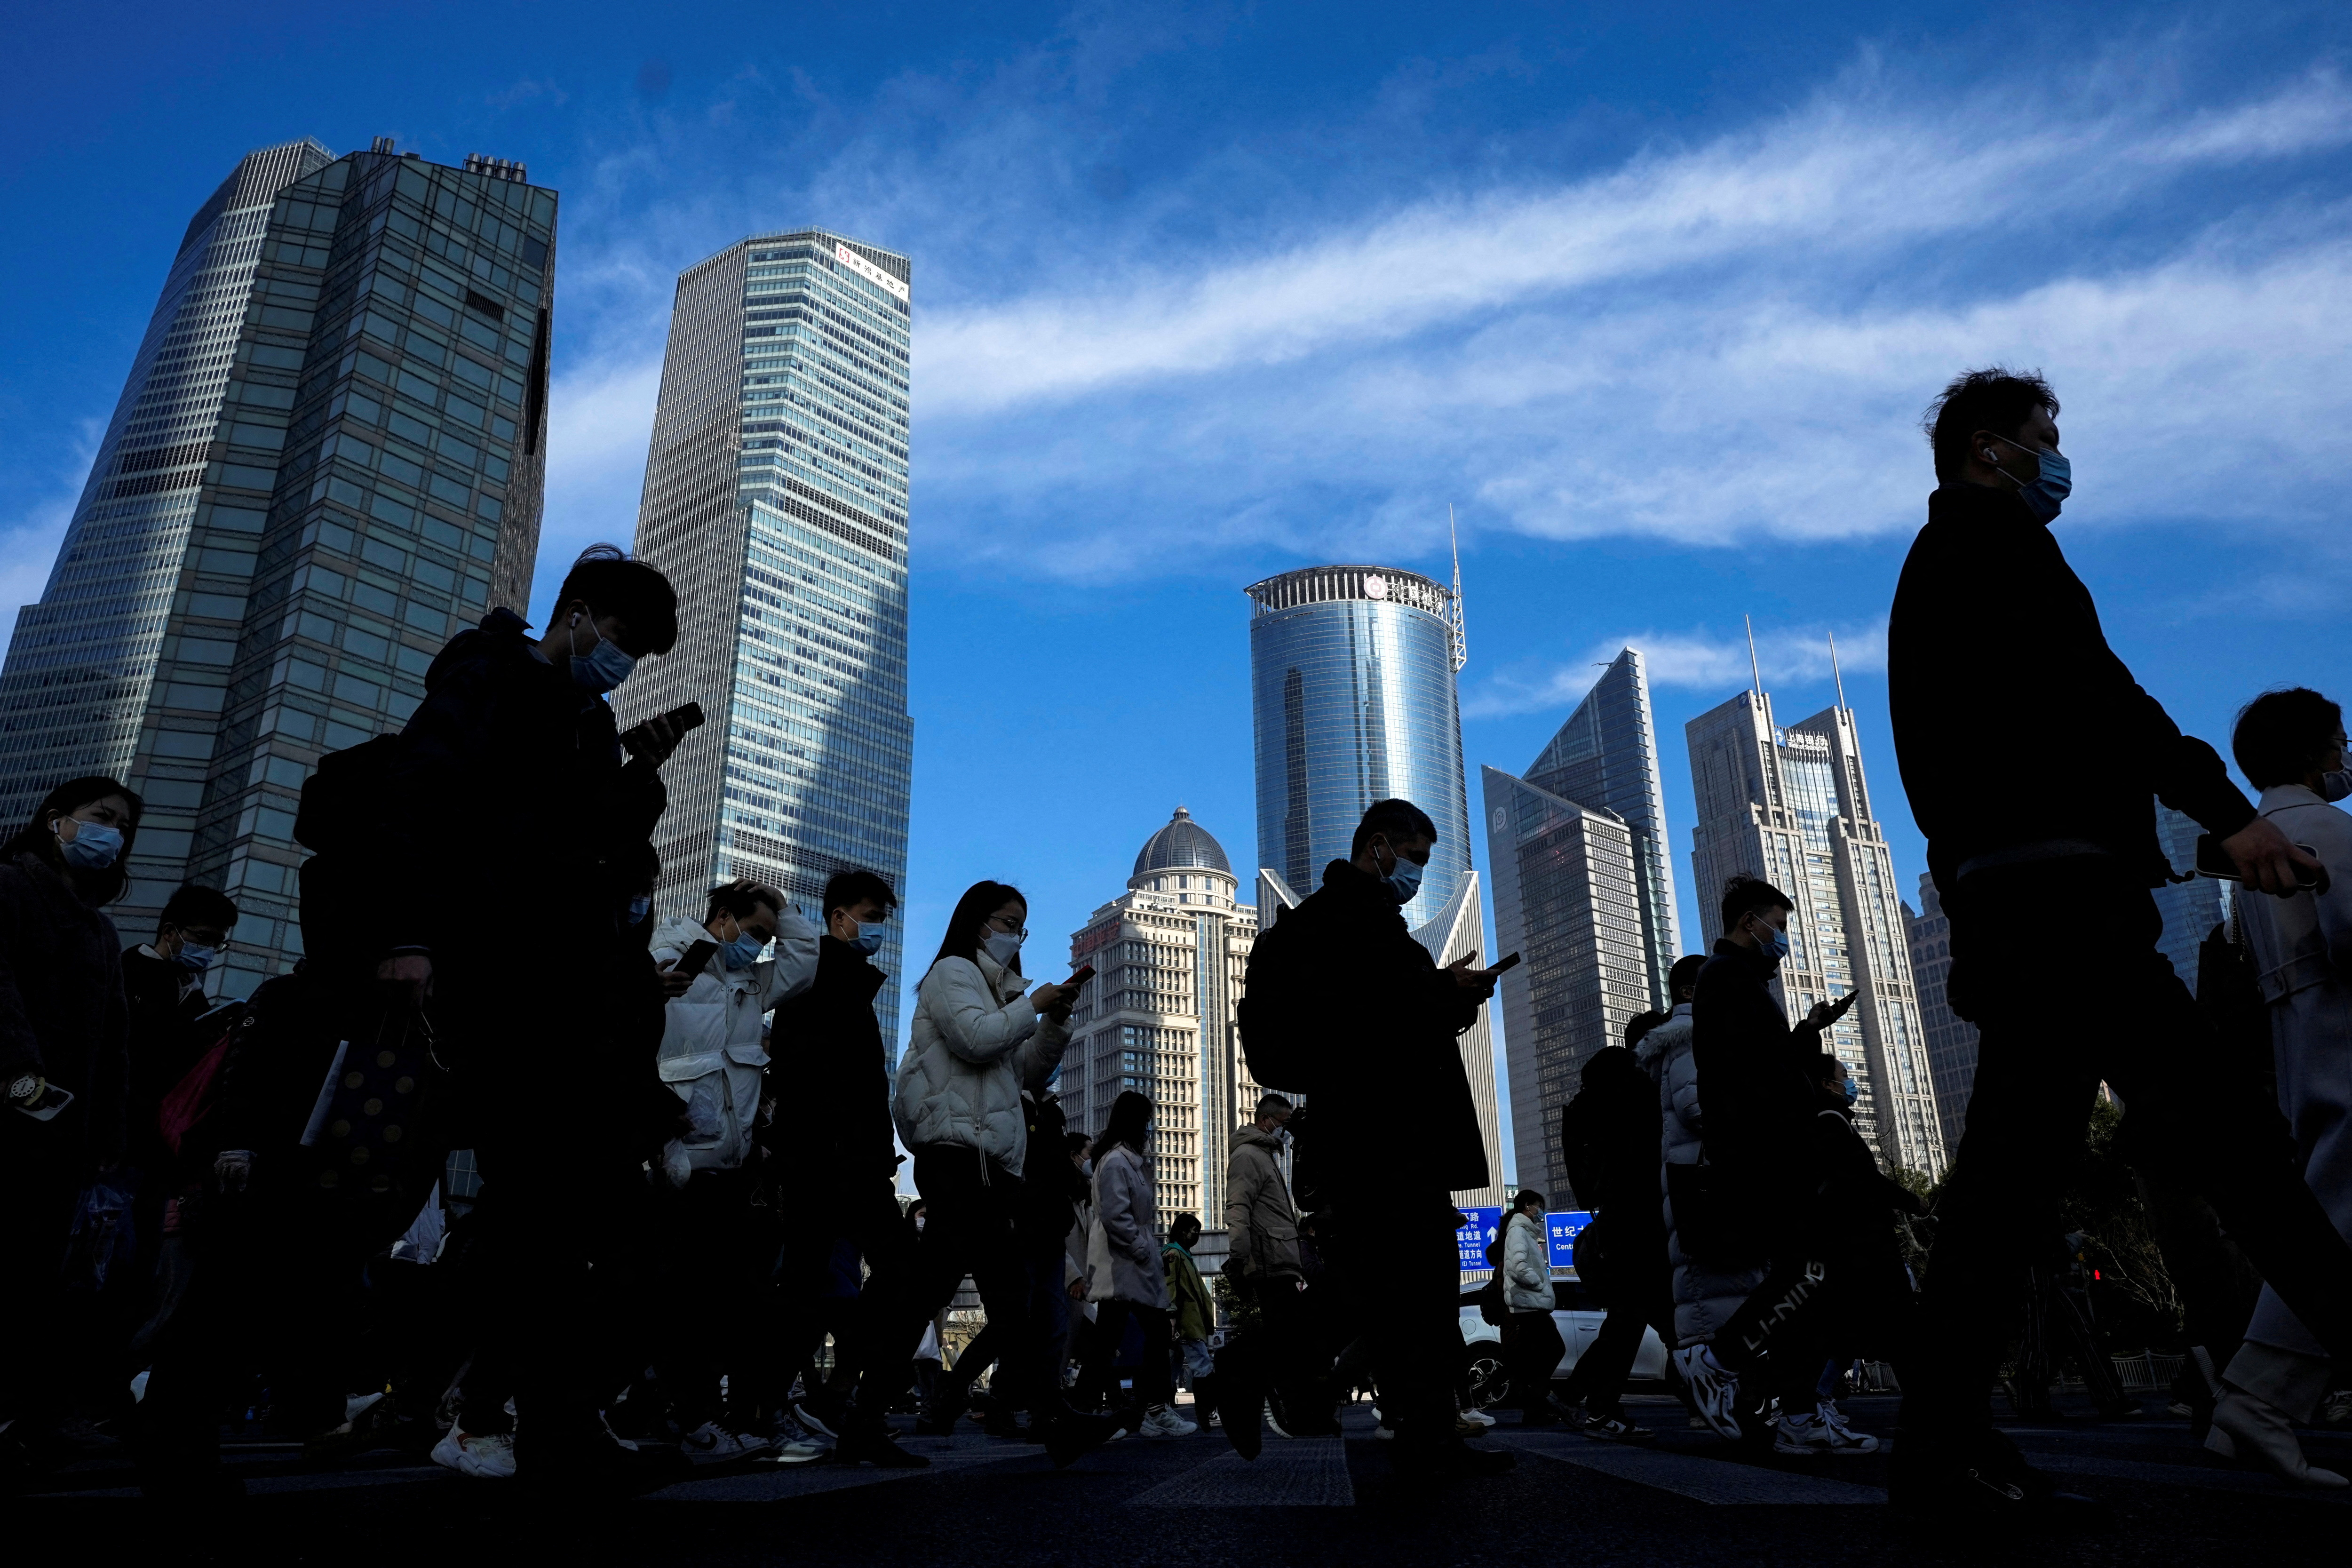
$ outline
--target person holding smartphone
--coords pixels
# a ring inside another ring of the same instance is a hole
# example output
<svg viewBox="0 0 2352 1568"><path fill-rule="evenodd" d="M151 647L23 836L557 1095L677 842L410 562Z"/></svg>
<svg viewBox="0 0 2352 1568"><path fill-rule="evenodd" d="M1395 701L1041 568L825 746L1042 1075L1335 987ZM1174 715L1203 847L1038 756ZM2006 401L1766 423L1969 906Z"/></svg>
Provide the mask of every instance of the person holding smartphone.
<svg viewBox="0 0 2352 1568"><path fill-rule="evenodd" d="M11 1440L40 1451L69 1414L67 1343L60 1268L77 1199L95 1176L113 1171L123 1152L129 1034L120 941L102 908L121 896L142 808L140 796L112 778L89 775L51 789L27 823L0 847L0 1087L6 1107L0 1110L0 1254L8 1274L0 1312L0 1415Z"/></svg>

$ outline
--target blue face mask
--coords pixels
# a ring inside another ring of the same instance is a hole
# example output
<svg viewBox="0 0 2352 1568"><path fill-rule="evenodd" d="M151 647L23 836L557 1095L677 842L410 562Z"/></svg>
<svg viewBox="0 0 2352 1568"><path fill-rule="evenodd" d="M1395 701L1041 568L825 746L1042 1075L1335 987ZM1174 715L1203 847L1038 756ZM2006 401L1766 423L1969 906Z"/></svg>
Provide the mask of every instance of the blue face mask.
<svg viewBox="0 0 2352 1568"><path fill-rule="evenodd" d="M2033 453L2039 458L2040 473L2036 479L2021 487L2019 497L2038 520L2045 524L2059 516L2063 501L2071 494L2071 462L2055 449L2042 449ZM2021 451L2034 450L2013 441L2007 443Z"/></svg>
<svg viewBox="0 0 2352 1568"><path fill-rule="evenodd" d="M1392 870L1381 879L1400 905L1410 902L1417 895L1426 868L1398 855Z"/></svg>
<svg viewBox="0 0 2352 1568"><path fill-rule="evenodd" d="M878 952L883 944L885 932L880 923L861 923L856 935L847 940L846 945L861 954L869 956Z"/></svg>
<svg viewBox="0 0 2352 1568"><path fill-rule="evenodd" d="M744 970L756 963L767 944L765 940L753 931L746 931L720 949L725 967L730 970Z"/></svg>
<svg viewBox="0 0 2352 1568"><path fill-rule="evenodd" d="M173 959L182 967L196 973L204 973L217 956L217 949L184 941Z"/></svg>
<svg viewBox="0 0 2352 1568"><path fill-rule="evenodd" d="M1785 931L1774 927L1759 917L1752 917L1756 922L1759 952L1776 966L1789 955L1790 942Z"/></svg>
<svg viewBox="0 0 2352 1568"><path fill-rule="evenodd" d="M68 864L79 868L99 869L110 867L118 859L123 846L123 836L119 830L105 825L77 819L75 837L69 841L63 838L61 826L52 829L59 833L61 852Z"/></svg>
<svg viewBox="0 0 2352 1568"><path fill-rule="evenodd" d="M635 659L610 638L602 638L583 656L574 655L570 661L571 675L576 683L589 691L600 695L612 691L625 680L633 670Z"/></svg>
<svg viewBox="0 0 2352 1568"><path fill-rule="evenodd" d="M630 900L627 906L626 925L635 927L643 923L650 911L652 901L649 895L640 895Z"/></svg>
<svg viewBox="0 0 2352 1568"><path fill-rule="evenodd" d="M1850 1078L1843 1081L1842 1089L1845 1103L1850 1107L1858 1101L1858 1087L1855 1081Z"/></svg>

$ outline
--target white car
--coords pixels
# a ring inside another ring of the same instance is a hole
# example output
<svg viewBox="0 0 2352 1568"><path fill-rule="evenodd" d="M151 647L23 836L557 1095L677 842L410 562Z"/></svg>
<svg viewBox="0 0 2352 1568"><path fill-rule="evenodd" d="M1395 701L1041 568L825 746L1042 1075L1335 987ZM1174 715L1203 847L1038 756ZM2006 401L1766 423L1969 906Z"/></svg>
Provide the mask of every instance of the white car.
<svg viewBox="0 0 2352 1568"><path fill-rule="evenodd" d="M1510 1394L1501 1352L1501 1329L1485 1321L1474 1296L1485 1281L1464 1285L1459 1313L1470 1398L1481 1409L1502 1403ZM1550 1375L1555 1381L1566 1377L1597 1336L1607 1313L1571 1272L1555 1271L1552 1281L1557 1302L1552 1316L1564 1345L1564 1353ZM1631 1373L1635 1380L1665 1382L1669 1375L1669 1352L1654 1328L1645 1325Z"/></svg>

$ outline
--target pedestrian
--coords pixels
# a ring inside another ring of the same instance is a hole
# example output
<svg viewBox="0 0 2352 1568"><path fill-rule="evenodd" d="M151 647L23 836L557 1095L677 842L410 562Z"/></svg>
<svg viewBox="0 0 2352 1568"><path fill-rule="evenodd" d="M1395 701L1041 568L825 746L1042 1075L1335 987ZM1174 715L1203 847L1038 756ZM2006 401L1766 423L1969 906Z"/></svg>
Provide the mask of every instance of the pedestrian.
<svg viewBox="0 0 2352 1568"><path fill-rule="evenodd" d="M1215 1329L1215 1308L1192 1254L1204 1229L1196 1215L1180 1214L1170 1224L1168 1240L1160 1251L1176 1341L1175 1362L1193 1396L1196 1422L1213 1427L1218 1424L1217 1381L1211 1341Z"/></svg>
<svg viewBox="0 0 2352 1568"><path fill-rule="evenodd" d="M1627 1047L1606 1047L1591 1055L1581 1070L1580 1092L1561 1111L1560 1144L1577 1204L1594 1215L1578 1243L1579 1255L1597 1257L1602 1268L1583 1282L1607 1311L1601 1329L1579 1357L1570 1382L1587 1407L1580 1427L1588 1436L1619 1441L1649 1442L1654 1435L1633 1423L1622 1405L1623 1391L1648 1330L1654 1327L1672 1345L1672 1277L1657 1192L1662 1118L1655 1087L1634 1052L1667 1016L1645 1011L1627 1024Z"/></svg>
<svg viewBox="0 0 2352 1568"><path fill-rule="evenodd" d="M1228 1404L1224 1428L1237 1450L1254 1458L1259 1445L1258 1423L1261 1408L1273 1412L1276 1431L1290 1437L1336 1432L1327 1361L1316 1355L1296 1204L1282 1166L1296 1106L1284 1095L1267 1092L1258 1100L1254 1120L1235 1129L1229 1142L1226 1215L1229 1253L1223 1272L1239 1297L1254 1310L1255 1323L1235 1335L1217 1362Z"/></svg>
<svg viewBox="0 0 2352 1568"><path fill-rule="evenodd" d="M1840 1058L1824 1051L1813 1066L1816 1204L1819 1245L1828 1261L1829 1344L1840 1349L1824 1361L1828 1371L1815 1380L1815 1415L1824 1433L1799 1423L1776 1434L1776 1450L1791 1453L1870 1453L1879 1447L1875 1437L1855 1432L1835 1401L1837 1370L1853 1363L1856 1346L1894 1366L1899 1377L1914 1355L1915 1307L1913 1285L1895 1237L1900 1216L1918 1216L1927 1212L1925 1198L1888 1175L1852 1121L1860 1087Z"/></svg>
<svg viewBox="0 0 2352 1568"><path fill-rule="evenodd" d="M1507 1373L1510 1394L1521 1411L1520 1425L1527 1427L1557 1426L1560 1420L1551 1403L1551 1380L1567 1351L1552 1315L1557 1300L1551 1279L1544 1194L1529 1189L1517 1193L1504 1225L1498 1270L1509 1320L1507 1334Z"/></svg>
<svg viewBox="0 0 2352 1568"><path fill-rule="evenodd" d="M1148 1096L1127 1089L1114 1101L1106 1129L1093 1146L1094 1217L1089 1247L1088 1298L1097 1306L1097 1331L1081 1385L1090 1400L1107 1394L1129 1321L1136 1322L1143 1341L1140 1361L1134 1373L1132 1399L1114 1415L1120 1426L1148 1437L1188 1436L1198 1428L1172 1412L1171 1299L1157 1237L1156 1185L1147 1152L1153 1106Z"/></svg>
<svg viewBox="0 0 2352 1568"><path fill-rule="evenodd" d="M2305 1181L2343 1234L2352 1235L2352 818L2331 803L2329 775L2345 768L2346 732L2340 706L2314 690L2296 688L2263 693L2240 710L2231 744L2242 773L2261 792L2257 809L2292 841L2312 852L2326 869L2326 886L2271 897L2242 889L2235 900L2246 946L2252 951L2271 1027L2279 1104L2292 1129ZM2205 1446L2218 1454L2256 1460L2292 1482L2317 1489L2341 1489L2352 1483L2339 1472L2309 1465L2294 1427L2315 1425L2332 1378L2328 1349L2266 1282L2242 1346L2227 1363Z"/></svg>
<svg viewBox="0 0 2352 1568"><path fill-rule="evenodd" d="M2072 492L2070 464L2060 449L2057 399L2041 377L1990 369L1958 377L1937 399L1927 422L1938 485L1900 576L1888 628L1890 715L1905 784L1950 930L1949 1001L1979 1031L1979 1060L1962 1141L1938 1205L1938 1231L1889 1480L1891 1501L1939 1517L1988 1514L2053 1522L2088 1505L2059 1491L1992 1428L1987 1394L2033 1249L2062 1229L2055 1209L2101 1081L2119 1094L2152 1159L2175 1164L2319 1344L2352 1360L2352 1251L2303 1178L2275 1105L2255 1084L2201 1071L2216 1047L2212 1028L2155 945L2162 928L2148 890L2170 874L2155 836L2151 796L2199 821L2252 891L2290 893L2313 863L2231 783L2211 746L2182 733L2106 644L2090 593L2069 567L2049 527ZM2019 789L2008 748L1954 748L1954 734L2018 736L2054 789ZM2085 1027L2076 977L2101 977L2098 1017Z"/></svg>
<svg viewBox="0 0 2352 1568"><path fill-rule="evenodd" d="M1279 919L1254 945L1239 1019L1253 1076L1304 1089L1314 1109L1317 1178L1324 1202L1317 1209L1372 1352L1386 1413L1396 1425L1391 1460L1402 1473L1435 1477L1507 1470L1510 1454L1466 1447L1456 1429L1455 1373L1461 1363L1455 1191L1486 1186L1492 1173L1457 1041L1495 988L1495 974L1474 967L1475 953L1441 969L1402 919L1438 843L1429 816L1407 800L1373 802L1356 826L1349 858L1328 863L1320 888ZM1445 847L1466 864L1467 846Z"/></svg>
<svg viewBox="0 0 2352 1568"><path fill-rule="evenodd" d="M1048 1380L1045 1348L1028 1300L1030 1281L1014 1234L1028 1152L1022 1091L1042 1092L1068 1046L1067 1022L1078 987L1045 982L1031 988L1019 966L1028 908L1017 888L984 880L966 889L950 916L938 952L920 983L908 1046L899 1066L891 1108L899 1137L913 1155L915 1184L928 1204L928 1221L917 1263L919 1285L903 1323L904 1350L910 1350L924 1321L947 1304L967 1274L974 1279L990 1321L1022 1325L1018 1342L1000 1351L997 1382L1020 1392L1034 1417L1043 1413L1045 1446L1058 1467L1108 1438L1115 1430L1069 1410Z"/></svg>
<svg viewBox="0 0 2352 1568"><path fill-rule="evenodd" d="M1716 1238L1698 1254L1769 1262L1764 1280L1730 1316L1715 1340L1682 1363L1699 1411L1723 1436L1741 1436L1740 1417L1778 1399L1778 1441L1801 1437L1820 1452L1843 1451L1816 1417L1816 1385L1832 1338L1823 1289L1828 1262L1820 1236L1818 1162L1812 1121L1817 1096L1811 1071L1825 1033L1853 1004L1860 993L1818 1004L1792 1028L1772 993L1772 982L1789 946L1790 898L1760 879L1738 875L1728 879L1719 908L1722 933L1697 975L1693 994L1692 1047L1697 1092L1707 1108L1702 1151L1714 1187ZM1686 1245L1695 1221L1706 1216L1684 1213ZM1686 1210L1696 1195L1686 1188L1680 1202Z"/></svg>
<svg viewBox="0 0 2352 1568"><path fill-rule="evenodd" d="M755 1326L778 1253L768 1203L761 1202L755 1139L770 1058L762 1038L767 1014L809 989L819 968L819 931L773 889L739 879L710 889L701 922L672 915L660 922L650 950L660 971L688 975L689 987L667 999L657 1069L683 1108L684 1129L664 1148L658 1216L666 1246L667 1300L675 1307L691 1302L692 1327L671 1319L661 1334L659 1365L681 1433L679 1452L692 1463L724 1463L769 1450L772 1444L751 1418L761 1380L755 1370L777 1359L782 1341ZM772 1370L766 1392L780 1402ZM722 1376L731 1397L721 1403Z"/></svg>
<svg viewBox="0 0 2352 1568"><path fill-rule="evenodd" d="M89 775L49 790L27 823L0 847L0 1078L8 1108L0 1114L0 1172L7 1196L0 1205L0 1257L5 1257L10 1281L0 1292L0 1344L9 1347L0 1376L0 1436L14 1454L0 1454L0 1464L52 1463L71 1456L61 1437L71 1413L68 1356L76 1340L59 1266L85 1195L110 1191L124 1151L128 1029L120 938L103 910L126 887L125 861L135 841L143 805L136 794L111 778Z"/></svg>

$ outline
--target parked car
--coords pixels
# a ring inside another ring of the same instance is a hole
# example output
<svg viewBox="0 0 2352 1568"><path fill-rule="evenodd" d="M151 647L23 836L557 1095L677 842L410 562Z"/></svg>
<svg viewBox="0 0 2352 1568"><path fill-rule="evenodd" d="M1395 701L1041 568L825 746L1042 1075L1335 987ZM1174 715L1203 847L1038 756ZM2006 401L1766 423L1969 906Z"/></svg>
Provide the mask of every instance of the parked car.
<svg viewBox="0 0 2352 1568"><path fill-rule="evenodd" d="M1464 1284L1459 1311L1469 1397L1481 1409L1504 1402L1510 1393L1501 1353L1501 1329L1484 1321L1475 1296L1484 1280ZM1551 1376L1556 1381L1566 1377L1596 1337L1607 1313L1571 1271L1555 1270L1552 1278L1557 1305L1552 1315L1566 1348ZM1637 1381L1667 1381L1670 1364L1668 1350L1653 1328L1645 1327L1631 1375Z"/></svg>

